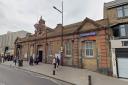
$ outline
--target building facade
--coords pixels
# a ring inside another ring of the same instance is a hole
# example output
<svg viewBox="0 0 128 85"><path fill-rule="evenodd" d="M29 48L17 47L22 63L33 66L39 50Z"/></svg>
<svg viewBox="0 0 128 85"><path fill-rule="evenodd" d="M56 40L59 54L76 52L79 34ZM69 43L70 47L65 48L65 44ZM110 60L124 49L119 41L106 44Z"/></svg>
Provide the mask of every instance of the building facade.
<svg viewBox="0 0 128 85"><path fill-rule="evenodd" d="M99 71L106 74L110 73L112 74L113 72L113 76L117 77L128 78L128 66L127 68L128 62L128 33L128 0L114 0L116 1L109 2L104 4L104 19L99 20L95 21L91 19L87 18L80 22L74 23L69 25L63 26L60 24L57 25L56 28L52 29L48 27L45 24L45 22L41 17L38 23L34 25L36 29L35 30L35 34L33 35L29 35L26 37L22 38L18 38L15 42L15 55L19 56L23 58L29 59L30 56L39 56L40 61L43 62L48 63L52 63L53 56L59 55L58 56L62 53L60 52L63 51L63 56L60 58L63 64L66 65L76 67L86 68L95 71ZM61 43L62 38L63 36L63 49L61 48L62 42ZM62 30L63 28L63 32L62 34Z"/></svg>
<svg viewBox="0 0 128 85"><path fill-rule="evenodd" d="M10 55L14 55L14 46L15 48L14 43L16 38L18 37L22 38L26 36L27 32L25 31L19 31L17 32L7 32L7 34L1 35L0 36L0 54L3 55L4 53L5 47L8 47L8 50L7 54Z"/></svg>
<svg viewBox="0 0 128 85"><path fill-rule="evenodd" d="M30 35L26 37L17 39L15 43L15 54L20 57L29 59L30 56L34 56L32 57L38 56L41 62L48 63L52 63L52 60L55 55L60 55L61 53L61 46L62 32L61 30L63 29L63 56L60 58L64 65L68 65L69 66L85 68L95 71L99 70L103 72L107 72L110 68L110 64L108 54L108 46L105 44L108 44L108 36L105 34L108 33L106 26L107 22L107 20L106 19L95 21L88 18L87 18L80 22L64 26L64 27L60 24L57 25L55 29L52 29L48 27L45 25L45 22L41 17L38 23L34 25L36 29L35 28L35 33L34 35ZM20 46L18 54L17 52L18 50L17 46Z"/></svg>
<svg viewBox="0 0 128 85"><path fill-rule="evenodd" d="M108 25L110 29L109 28L110 38L110 49L111 55L112 59L111 57L112 62L113 76L123 78L128 78L128 66L127 68L128 64L128 0L117 0L107 3L105 3L104 10L104 18L108 18L108 23L109 23Z"/></svg>

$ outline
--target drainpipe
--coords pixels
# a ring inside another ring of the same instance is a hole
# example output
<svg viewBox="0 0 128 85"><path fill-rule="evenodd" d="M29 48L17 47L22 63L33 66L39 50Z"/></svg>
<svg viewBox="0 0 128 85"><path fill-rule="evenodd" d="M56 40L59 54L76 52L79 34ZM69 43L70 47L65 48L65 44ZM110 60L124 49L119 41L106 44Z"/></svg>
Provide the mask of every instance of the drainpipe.
<svg viewBox="0 0 128 85"><path fill-rule="evenodd" d="M99 36L97 31L96 36L96 55L97 67L97 71L99 71L99 57L98 52L98 48Z"/></svg>
<svg viewBox="0 0 128 85"><path fill-rule="evenodd" d="M108 26L106 27L109 27L104 29L106 30L105 32L106 32L108 37L109 38L105 40L109 41L107 43L109 44L107 50L108 54L107 52L107 55L110 56L108 62L110 62L110 65L109 70L110 68L112 72L112 58L111 49L111 45L110 40L111 34L110 29L111 31L109 18L108 12L107 10L107 20ZM108 28L108 34L107 31ZM107 57L107 59L108 59L108 58Z"/></svg>
<svg viewBox="0 0 128 85"><path fill-rule="evenodd" d="M48 54L47 49L48 44L47 41L47 28L45 28L45 35L46 33L45 38L45 63L47 63L47 52Z"/></svg>

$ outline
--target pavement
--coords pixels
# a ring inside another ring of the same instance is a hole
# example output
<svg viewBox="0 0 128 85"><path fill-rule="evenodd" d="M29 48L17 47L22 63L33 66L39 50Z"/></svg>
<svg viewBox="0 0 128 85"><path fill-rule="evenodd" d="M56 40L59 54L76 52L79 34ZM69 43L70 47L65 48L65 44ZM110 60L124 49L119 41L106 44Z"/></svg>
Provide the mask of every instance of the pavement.
<svg viewBox="0 0 128 85"><path fill-rule="evenodd" d="M49 64L39 63L39 65L29 66L28 62L26 60L24 63L24 66L19 68L21 69L37 73L47 76L57 79L64 81L69 82L76 85L89 85L88 79L88 75L91 75L91 84L94 85L128 85L128 81L121 80L113 77L108 77L110 76L103 75L99 73L90 71L86 69L82 69L70 67L64 66L59 66L59 68L57 68L55 73L57 74L53 75L53 69L54 71L53 65ZM15 66L13 62L12 61L9 61L2 63L4 65Z"/></svg>

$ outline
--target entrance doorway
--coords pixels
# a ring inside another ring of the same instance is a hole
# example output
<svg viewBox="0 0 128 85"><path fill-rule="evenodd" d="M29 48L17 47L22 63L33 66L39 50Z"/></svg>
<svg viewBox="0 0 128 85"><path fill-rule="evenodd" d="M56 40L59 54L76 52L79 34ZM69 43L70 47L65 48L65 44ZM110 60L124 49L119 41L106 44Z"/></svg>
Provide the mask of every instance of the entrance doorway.
<svg viewBox="0 0 128 85"><path fill-rule="evenodd" d="M38 52L39 56L39 62L42 62L43 56L43 51L39 50Z"/></svg>

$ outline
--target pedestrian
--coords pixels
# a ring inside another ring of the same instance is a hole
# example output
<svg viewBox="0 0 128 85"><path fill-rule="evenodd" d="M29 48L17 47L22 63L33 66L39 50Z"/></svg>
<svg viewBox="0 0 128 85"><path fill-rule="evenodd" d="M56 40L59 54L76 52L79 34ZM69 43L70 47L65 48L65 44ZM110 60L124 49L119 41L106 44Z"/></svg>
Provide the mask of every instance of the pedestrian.
<svg viewBox="0 0 128 85"><path fill-rule="evenodd" d="M33 57L31 56L29 61L29 65L33 65Z"/></svg>
<svg viewBox="0 0 128 85"><path fill-rule="evenodd" d="M3 55L1 61L2 59L2 63L4 63L4 58Z"/></svg>
<svg viewBox="0 0 128 85"><path fill-rule="evenodd" d="M13 62L14 61L16 67L17 59L15 55Z"/></svg>
<svg viewBox="0 0 128 85"><path fill-rule="evenodd" d="M58 56L57 56L56 60L57 66L58 68L60 64L60 60Z"/></svg>
<svg viewBox="0 0 128 85"><path fill-rule="evenodd" d="M0 55L0 64L2 61L2 57Z"/></svg>
<svg viewBox="0 0 128 85"><path fill-rule="evenodd" d="M36 56L34 60L34 62L37 66L39 62L38 56Z"/></svg>
<svg viewBox="0 0 128 85"><path fill-rule="evenodd" d="M52 64L54 65L54 69L56 69L56 58L54 56Z"/></svg>

